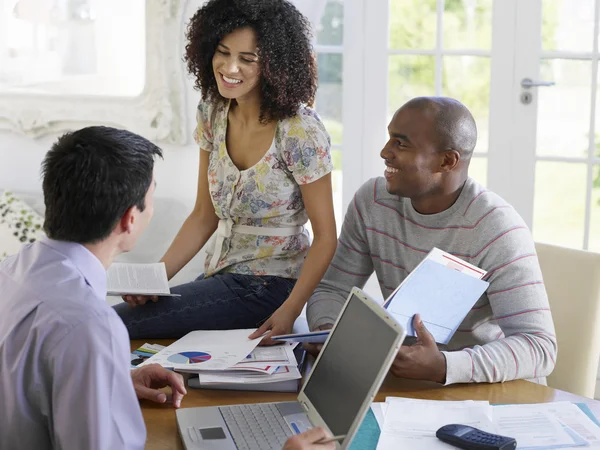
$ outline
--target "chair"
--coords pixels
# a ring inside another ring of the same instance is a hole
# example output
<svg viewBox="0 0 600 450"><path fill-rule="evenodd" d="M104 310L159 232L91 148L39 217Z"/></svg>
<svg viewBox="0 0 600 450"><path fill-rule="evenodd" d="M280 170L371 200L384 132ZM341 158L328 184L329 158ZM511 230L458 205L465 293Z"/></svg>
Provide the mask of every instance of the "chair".
<svg viewBox="0 0 600 450"><path fill-rule="evenodd" d="M600 354L600 254L579 250L570 249L547 244L535 243L556 330L558 346L558 357L554 371L547 379L548 386L588 397L593 399L596 383Z"/></svg>

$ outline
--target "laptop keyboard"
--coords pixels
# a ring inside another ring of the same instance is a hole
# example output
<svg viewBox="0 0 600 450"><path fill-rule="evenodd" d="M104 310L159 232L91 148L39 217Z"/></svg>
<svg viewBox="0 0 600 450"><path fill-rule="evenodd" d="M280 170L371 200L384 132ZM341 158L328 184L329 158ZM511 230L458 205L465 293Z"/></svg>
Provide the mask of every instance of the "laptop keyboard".
<svg viewBox="0 0 600 450"><path fill-rule="evenodd" d="M280 450L289 436L293 435L275 404L269 403L263 404L238 405L222 407L218 407L227 425L238 450L262 450L273 449Z"/></svg>

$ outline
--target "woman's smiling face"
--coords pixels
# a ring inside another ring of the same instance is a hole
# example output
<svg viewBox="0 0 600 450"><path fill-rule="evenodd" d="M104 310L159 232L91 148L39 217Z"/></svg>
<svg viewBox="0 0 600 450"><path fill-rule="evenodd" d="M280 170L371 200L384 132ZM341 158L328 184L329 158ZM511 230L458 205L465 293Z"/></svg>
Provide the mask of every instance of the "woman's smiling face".
<svg viewBox="0 0 600 450"><path fill-rule="evenodd" d="M259 86L261 73L259 61L256 34L252 28L244 27L235 30L226 36L219 42L212 61L213 69L219 92L225 99L239 99L255 93Z"/></svg>

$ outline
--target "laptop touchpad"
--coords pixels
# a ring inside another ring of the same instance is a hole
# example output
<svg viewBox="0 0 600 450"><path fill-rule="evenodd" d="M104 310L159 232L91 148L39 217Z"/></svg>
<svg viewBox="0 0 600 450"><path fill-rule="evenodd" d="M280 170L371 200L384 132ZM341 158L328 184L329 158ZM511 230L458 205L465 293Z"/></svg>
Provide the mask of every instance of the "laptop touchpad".
<svg viewBox="0 0 600 450"><path fill-rule="evenodd" d="M215 427L211 428L200 428L198 429L200 433L203 440L210 440L225 439L226 435L223 429L219 427Z"/></svg>

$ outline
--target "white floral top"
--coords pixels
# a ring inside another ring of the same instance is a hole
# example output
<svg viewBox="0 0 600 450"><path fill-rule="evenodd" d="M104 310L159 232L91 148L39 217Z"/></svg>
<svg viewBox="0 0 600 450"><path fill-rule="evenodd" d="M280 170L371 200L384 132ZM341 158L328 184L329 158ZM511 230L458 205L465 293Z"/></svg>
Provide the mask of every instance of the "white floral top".
<svg viewBox="0 0 600 450"><path fill-rule="evenodd" d="M309 107L302 106L295 117L282 120L277 123L274 139L271 146L259 162L245 170L239 170L230 159L226 146L226 134L229 103L215 105L201 101L198 106L195 139L202 150L211 152L208 170L209 189L216 214L220 219L232 219L234 224L256 227L285 228L302 226L308 221L299 185L311 183L331 172L333 168L330 153L330 138L317 113ZM247 274L280 276L294 279L298 277L310 244L310 237L305 229L299 234L288 236L261 235L236 232L234 227L231 237L224 239L218 263L213 270L209 270L209 263L215 250L215 236L208 244L204 275L209 276L219 271Z"/></svg>

